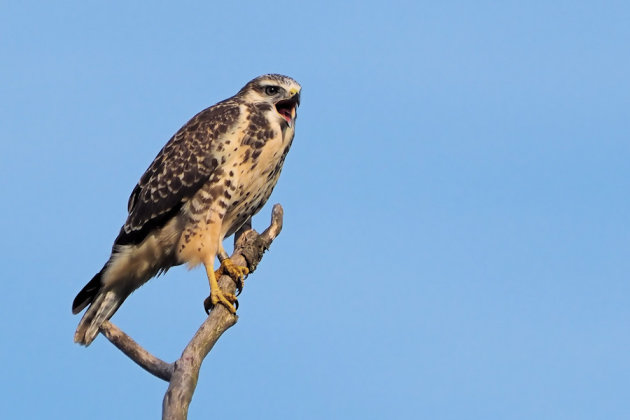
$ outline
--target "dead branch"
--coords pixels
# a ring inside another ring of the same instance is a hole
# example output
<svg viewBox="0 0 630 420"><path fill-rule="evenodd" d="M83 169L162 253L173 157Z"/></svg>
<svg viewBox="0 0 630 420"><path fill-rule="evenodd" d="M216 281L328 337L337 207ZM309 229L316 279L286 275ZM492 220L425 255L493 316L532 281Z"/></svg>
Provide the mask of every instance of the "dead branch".
<svg viewBox="0 0 630 420"><path fill-rule="evenodd" d="M153 375L168 382L169 386L163 400L163 419L174 420L183 420L187 418L188 408L196 387L200 368L204 359L222 334L237 322L238 318L221 305L217 305L200 327L186 347L178 360L170 364L152 355L112 323L107 321L101 325L100 332L111 342L133 361ZM274 204L270 225L261 235L253 230L249 222L235 234L234 252L230 258L237 265L247 266L251 274L260 262L264 253L282 229L283 210L280 204ZM225 275L218 279L220 288L225 292L234 293L237 287L229 276Z"/></svg>
<svg viewBox="0 0 630 420"><path fill-rule="evenodd" d="M107 339L132 360L150 373L159 378L169 382L173 374L174 366L172 363L168 363L156 357L147 351L130 337L116 326L109 321L105 321L100 327L100 331Z"/></svg>

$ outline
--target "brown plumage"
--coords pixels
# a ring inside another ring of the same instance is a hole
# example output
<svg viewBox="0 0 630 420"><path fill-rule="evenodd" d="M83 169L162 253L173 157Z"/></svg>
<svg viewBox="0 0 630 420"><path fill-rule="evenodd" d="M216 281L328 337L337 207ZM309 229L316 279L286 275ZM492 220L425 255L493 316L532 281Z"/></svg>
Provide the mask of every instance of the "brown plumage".
<svg viewBox="0 0 630 420"><path fill-rule="evenodd" d="M219 302L234 312L235 297L221 292L216 283L213 265L217 254L222 263L220 270L226 271L237 279L247 273L246 269L232 265L222 245L223 239L232 234L265 204L277 182L285 158L294 136L296 113L300 98L300 85L289 77L274 74L261 76L249 82L234 96L200 112L182 127L167 143L141 178L129 198L127 219L114 243L111 256L102 269L76 296L72 309L75 314L89 306L78 326L74 340L88 346L94 339L102 322L110 318L130 293L154 276L176 265L187 263L190 267L204 263L212 294L204 304L207 311Z"/></svg>

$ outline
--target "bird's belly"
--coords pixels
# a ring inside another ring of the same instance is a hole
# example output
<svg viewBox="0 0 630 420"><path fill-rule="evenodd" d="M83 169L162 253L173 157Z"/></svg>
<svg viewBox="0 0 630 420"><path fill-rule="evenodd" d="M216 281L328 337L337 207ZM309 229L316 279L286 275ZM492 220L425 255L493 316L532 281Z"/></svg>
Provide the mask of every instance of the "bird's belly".
<svg viewBox="0 0 630 420"><path fill-rule="evenodd" d="M179 263L187 263L188 267L191 268L201 263L212 262L218 250L218 240L221 223L213 217L206 220L191 221L184 230L180 238L176 251L176 258Z"/></svg>
<svg viewBox="0 0 630 420"><path fill-rule="evenodd" d="M269 198L277 180L277 177L273 182L266 185L260 185L255 188L244 190L244 198L229 208L224 219L222 232L224 237L231 235L251 217L257 213L262 208Z"/></svg>
<svg viewBox="0 0 630 420"><path fill-rule="evenodd" d="M232 195L228 205L222 228L222 237L226 237L232 234L242 226L245 222L262 208L269 198L278 180L286 152L278 148L271 148L264 150L260 157L255 163L240 171L238 186Z"/></svg>

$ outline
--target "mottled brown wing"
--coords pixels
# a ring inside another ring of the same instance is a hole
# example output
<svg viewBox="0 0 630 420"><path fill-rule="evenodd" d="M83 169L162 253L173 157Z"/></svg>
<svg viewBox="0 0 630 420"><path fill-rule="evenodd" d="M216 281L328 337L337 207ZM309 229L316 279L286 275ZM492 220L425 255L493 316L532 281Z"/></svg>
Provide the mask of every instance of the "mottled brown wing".
<svg viewBox="0 0 630 420"><path fill-rule="evenodd" d="M163 226L178 213L183 204L193 196L208 180L218 165L220 158L213 150L213 141L220 135L224 133L237 121L239 113L238 104L232 103L228 100L200 112L181 128L168 142L155 158L134 189L129 199L128 206L129 215L115 242L114 247L118 245L137 244L143 241L150 232Z"/></svg>

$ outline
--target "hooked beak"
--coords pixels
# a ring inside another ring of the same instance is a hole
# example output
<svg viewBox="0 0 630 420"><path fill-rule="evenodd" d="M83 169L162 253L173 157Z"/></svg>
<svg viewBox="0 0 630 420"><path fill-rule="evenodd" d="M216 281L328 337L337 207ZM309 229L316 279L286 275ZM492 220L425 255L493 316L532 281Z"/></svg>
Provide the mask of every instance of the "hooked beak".
<svg viewBox="0 0 630 420"><path fill-rule="evenodd" d="M277 102L275 105L277 111L283 119L287 122L290 127L293 127L297 114L297 109L300 104L300 92L296 90L294 91L292 90L293 95L291 98Z"/></svg>

